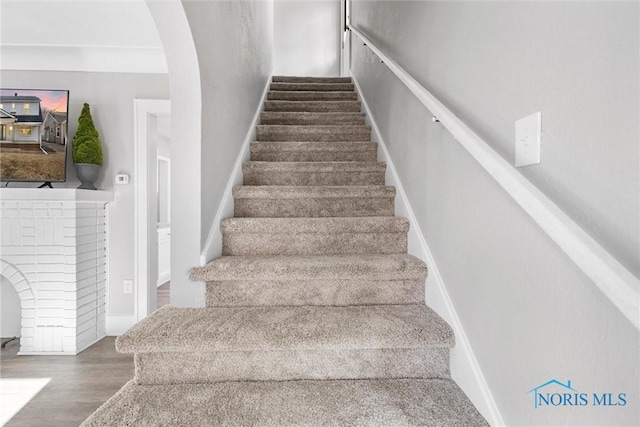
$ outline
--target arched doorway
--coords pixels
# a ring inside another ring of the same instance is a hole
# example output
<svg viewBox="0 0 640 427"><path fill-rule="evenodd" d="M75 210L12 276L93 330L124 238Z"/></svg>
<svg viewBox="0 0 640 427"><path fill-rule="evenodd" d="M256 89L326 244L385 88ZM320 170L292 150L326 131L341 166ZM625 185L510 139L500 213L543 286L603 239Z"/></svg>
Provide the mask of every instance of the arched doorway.
<svg viewBox="0 0 640 427"><path fill-rule="evenodd" d="M28 280L22 272L14 265L5 260L0 260L0 277L2 281L2 311L0 315L2 318L2 338L21 337L22 340L32 340L34 335L35 315L35 297L31 286ZM15 294L6 291L7 285L13 288ZM29 343L21 342L21 346ZM16 301L19 306L14 308ZM15 317L17 317L17 326Z"/></svg>

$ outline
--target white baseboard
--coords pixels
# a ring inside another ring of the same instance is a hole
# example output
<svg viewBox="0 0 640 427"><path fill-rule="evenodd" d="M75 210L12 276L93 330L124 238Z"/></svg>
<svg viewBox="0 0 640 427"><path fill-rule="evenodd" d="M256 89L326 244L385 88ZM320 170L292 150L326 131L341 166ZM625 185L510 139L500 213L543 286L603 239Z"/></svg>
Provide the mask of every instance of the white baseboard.
<svg viewBox="0 0 640 427"><path fill-rule="evenodd" d="M24 356L22 355L30 356L34 355L39 356L39 355L48 356L74 356L80 353L91 346L98 342L108 335L105 334L90 342L84 345L79 348L74 352L71 351L67 352L58 352L36 351L18 351L17 355Z"/></svg>
<svg viewBox="0 0 640 427"><path fill-rule="evenodd" d="M395 186L397 196L395 201L396 215L406 217L410 223L410 228L408 236L408 253L424 260L428 267L428 275L426 283L427 297L427 305L435 311L448 322L454 332L456 340L456 345L451 351L451 367L452 377L488 422L494 426L503 426L504 422L490 390L482 373L447 290L428 245L413 211L383 139L366 100L362 95L358 81L354 75L353 80L366 114L366 121L372 128L372 140L379 143L379 160L385 161L387 165L386 178L386 185Z"/></svg>
<svg viewBox="0 0 640 427"><path fill-rule="evenodd" d="M233 217L234 212L232 191L234 186L242 184L242 164L249 159L250 153L250 142L255 139L255 130L259 120L271 81L270 76L266 84L260 101L253 119L251 123L229 179L220 204L210 228L207 239L200 256L200 265L203 266L212 259L219 257L222 253L222 237L220 229L220 223L223 218Z"/></svg>
<svg viewBox="0 0 640 427"><path fill-rule="evenodd" d="M161 275L159 275L157 283L157 287L159 287L165 284L171 280L171 275L170 271L168 272L166 272Z"/></svg>
<svg viewBox="0 0 640 427"><path fill-rule="evenodd" d="M137 323L137 319L135 315L106 315L105 322L105 328L106 336L117 336L121 335Z"/></svg>

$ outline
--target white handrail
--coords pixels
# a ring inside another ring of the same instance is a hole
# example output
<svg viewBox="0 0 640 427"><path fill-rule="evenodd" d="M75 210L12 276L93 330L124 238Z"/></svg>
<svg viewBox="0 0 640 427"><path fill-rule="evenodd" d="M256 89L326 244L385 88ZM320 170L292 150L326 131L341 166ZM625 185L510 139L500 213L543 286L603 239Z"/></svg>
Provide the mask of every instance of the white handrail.
<svg viewBox="0 0 640 427"><path fill-rule="evenodd" d="M596 285L605 295L629 320L636 328L640 329L640 281L535 186L516 170L419 83L405 70L376 47L369 39L353 26L349 25L351 32L359 37L406 86L453 136L498 183Z"/></svg>

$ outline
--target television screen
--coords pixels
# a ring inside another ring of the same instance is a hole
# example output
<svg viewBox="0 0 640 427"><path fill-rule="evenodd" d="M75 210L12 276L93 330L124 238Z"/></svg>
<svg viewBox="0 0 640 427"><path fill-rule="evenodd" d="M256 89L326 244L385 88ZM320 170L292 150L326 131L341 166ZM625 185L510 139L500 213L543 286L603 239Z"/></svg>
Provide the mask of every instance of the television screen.
<svg viewBox="0 0 640 427"><path fill-rule="evenodd" d="M69 90L8 89L2 88L0 92L0 181L64 182L66 178L66 149L68 141L68 116Z"/></svg>

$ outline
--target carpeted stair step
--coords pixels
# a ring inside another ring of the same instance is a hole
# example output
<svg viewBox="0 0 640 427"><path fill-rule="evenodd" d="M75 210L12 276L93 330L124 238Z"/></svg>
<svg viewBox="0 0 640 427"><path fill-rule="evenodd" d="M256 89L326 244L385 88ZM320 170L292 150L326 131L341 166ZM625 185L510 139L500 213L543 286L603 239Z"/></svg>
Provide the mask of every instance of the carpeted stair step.
<svg viewBox="0 0 640 427"><path fill-rule="evenodd" d="M325 113L301 112L263 112L261 115L261 124L264 125L364 125L364 114L357 112L350 113L342 112Z"/></svg>
<svg viewBox="0 0 640 427"><path fill-rule="evenodd" d="M223 255L329 255L352 254L398 254L407 252L407 234L410 226L406 218L387 217L356 217L352 218L227 218L222 220L221 227L223 238Z"/></svg>
<svg viewBox="0 0 640 427"><path fill-rule="evenodd" d="M191 272L191 280L207 282L207 307L298 305L319 305L328 306L394 304L422 304L425 300L425 282L427 271L424 262L408 254L380 255L365 254L361 255L320 256L242 256L220 257L203 267L194 268Z"/></svg>
<svg viewBox="0 0 640 427"><path fill-rule="evenodd" d="M370 141L371 137L371 130L370 126L360 125L258 125L256 128L256 141L303 141L326 142L351 141Z"/></svg>
<svg viewBox="0 0 640 427"><path fill-rule="evenodd" d="M227 381L282 381L308 379L426 378L449 378L449 349L455 344L452 330L435 312L425 305L374 305L341 307L329 306L292 306L182 309L166 306L140 322L116 340L116 347L120 353L135 353L135 380L139 384L185 383Z"/></svg>
<svg viewBox="0 0 640 427"><path fill-rule="evenodd" d="M264 111L307 112L361 112L361 103L358 101L289 101L275 100L271 101L267 100L264 104Z"/></svg>
<svg viewBox="0 0 640 427"><path fill-rule="evenodd" d="M346 91L276 91L270 90L267 94L267 100L278 100L301 101L345 100L350 100L354 101L358 100L356 92Z"/></svg>
<svg viewBox="0 0 640 427"><path fill-rule="evenodd" d="M341 217L394 216L395 188L382 186L237 186L233 188L234 208L234 217Z"/></svg>
<svg viewBox="0 0 640 427"><path fill-rule="evenodd" d="M454 381L446 379L385 379L377 380L304 381L274 382L235 382L207 384L140 386L131 381L84 422L81 427L126 426L164 426L191 425L204 427L219 426L416 426L478 427L489 425ZM186 410L190 418L184 419Z"/></svg>
<svg viewBox="0 0 640 427"><path fill-rule="evenodd" d="M275 82L300 83L352 83L351 77L311 77L289 76L273 76L272 81Z"/></svg>
<svg viewBox="0 0 640 427"><path fill-rule="evenodd" d="M287 162L375 162L377 158L378 143L369 142L318 142L270 141L256 142L250 143L250 157L252 161Z"/></svg>
<svg viewBox="0 0 640 427"><path fill-rule="evenodd" d="M354 92L354 84L352 83L315 82L273 82L270 86L270 90L279 91L349 91Z"/></svg>
<svg viewBox="0 0 640 427"><path fill-rule="evenodd" d="M271 185L294 186L306 185L311 186L384 185L386 165L384 162L259 162L249 161L242 165L244 185Z"/></svg>

